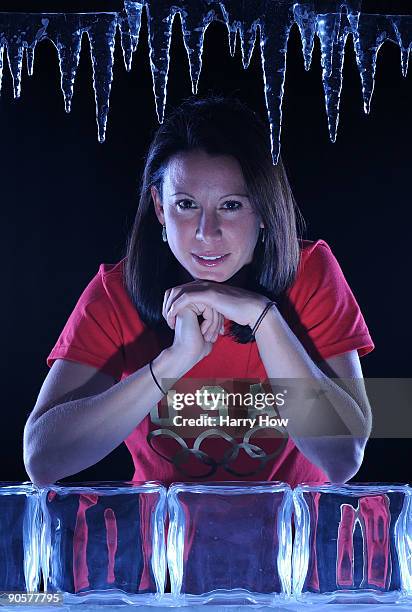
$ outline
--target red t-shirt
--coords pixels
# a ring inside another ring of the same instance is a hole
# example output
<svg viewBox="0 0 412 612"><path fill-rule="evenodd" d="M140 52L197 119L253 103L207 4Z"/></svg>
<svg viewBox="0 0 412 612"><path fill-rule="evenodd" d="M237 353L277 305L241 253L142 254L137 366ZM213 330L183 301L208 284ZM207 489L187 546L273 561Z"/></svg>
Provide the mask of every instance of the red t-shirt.
<svg viewBox="0 0 412 612"><path fill-rule="evenodd" d="M193 482L251 480L285 481L293 487L302 482L327 482L327 475L303 455L290 438L268 437L268 430L245 428L240 436L230 435L234 430L203 426L182 427L173 424L172 419L178 414L184 417L186 408L175 412L165 396L135 428L125 441L132 456L135 469L133 480L161 480L166 486L175 481ZM47 360L49 367L58 357L94 366L119 381L144 366L165 348L157 334L142 322L123 284L123 260L115 264L101 264L98 272L83 292ZM312 359L316 362L357 348L359 356L369 353L374 346L356 300L329 246L323 240L302 242L301 259L295 282L287 292L287 299L281 313ZM216 385L216 379L222 379L225 391L233 384L234 391L249 392L252 384L265 383L258 391L272 392L256 343L238 344L231 336L218 337L210 354L194 366L173 388L181 392L193 392L204 385ZM192 406L186 416L194 417L206 413L200 406ZM233 383L234 378L244 382ZM226 330L231 322L225 321Z"/></svg>

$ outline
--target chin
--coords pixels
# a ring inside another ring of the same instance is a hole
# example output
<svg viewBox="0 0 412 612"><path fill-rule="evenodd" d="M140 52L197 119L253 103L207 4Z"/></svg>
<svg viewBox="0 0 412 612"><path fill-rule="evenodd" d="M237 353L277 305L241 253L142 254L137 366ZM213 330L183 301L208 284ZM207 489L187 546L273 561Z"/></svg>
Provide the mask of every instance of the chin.
<svg viewBox="0 0 412 612"><path fill-rule="evenodd" d="M226 273L222 273L222 271L217 271L212 269L210 270L206 270L203 272L197 272L192 274L193 277L198 280L203 280L219 282L224 282L231 277Z"/></svg>

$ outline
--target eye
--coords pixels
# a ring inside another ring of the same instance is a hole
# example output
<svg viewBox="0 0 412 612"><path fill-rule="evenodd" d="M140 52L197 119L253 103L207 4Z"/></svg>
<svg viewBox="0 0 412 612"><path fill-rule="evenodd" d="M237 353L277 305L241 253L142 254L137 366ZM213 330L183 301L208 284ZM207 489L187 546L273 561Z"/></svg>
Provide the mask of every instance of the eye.
<svg viewBox="0 0 412 612"><path fill-rule="evenodd" d="M177 202L176 201L176 205L179 209L184 210L192 209L194 207L190 206L186 206L185 204L193 204L195 203L191 200L187 199L183 200L181 200Z"/></svg>
<svg viewBox="0 0 412 612"><path fill-rule="evenodd" d="M230 211L230 212L238 210L241 208L242 208L242 204L238 201L237 201L229 200L231 201L226 201L225 200L224 205L230 205L230 208L226 208L226 210Z"/></svg>

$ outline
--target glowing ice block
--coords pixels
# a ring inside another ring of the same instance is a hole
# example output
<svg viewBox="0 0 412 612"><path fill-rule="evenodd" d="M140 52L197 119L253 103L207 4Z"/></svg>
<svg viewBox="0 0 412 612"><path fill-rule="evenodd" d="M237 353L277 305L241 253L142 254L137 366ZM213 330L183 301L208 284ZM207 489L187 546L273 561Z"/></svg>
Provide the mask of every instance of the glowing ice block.
<svg viewBox="0 0 412 612"><path fill-rule="evenodd" d="M105 482L72 483L52 486L43 489L40 496L43 518L41 545L42 566L45 592L63 592L63 603L78 603L88 600L98 603L112 602L141 603L153 603L165 590L166 562L164 528L166 505L166 488L156 482Z"/></svg>
<svg viewBox="0 0 412 612"><path fill-rule="evenodd" d="M363 483L365 484L336 485L330 484L310 486L310 484L300 485L293 490L295 531L293 546L293 594L298 600L309 602L334 601L352 603L386 602L391 603L408 599L412 592L412 537L411 488L406 485Z"/></svg>
<svg viewBox="0 0 412 612"><path fill-rule="evenodd" d="M173 483L168 491L169 528L167 542L167 554L172 593L177 603L205 603L212 600L221 604L246 603L270 604L289 597L290 591L292 534L291 529L292 491L288 485L280 482L213 482L205 484Z"/></svg>
<svg viewBox="0 0 412 612"><path fill-rule="evenodd" d="M40 509L38 491L31 483L21 483L2 481L0 487L0 591L38 592L40 584L39 546L40 522Z"/></svg>

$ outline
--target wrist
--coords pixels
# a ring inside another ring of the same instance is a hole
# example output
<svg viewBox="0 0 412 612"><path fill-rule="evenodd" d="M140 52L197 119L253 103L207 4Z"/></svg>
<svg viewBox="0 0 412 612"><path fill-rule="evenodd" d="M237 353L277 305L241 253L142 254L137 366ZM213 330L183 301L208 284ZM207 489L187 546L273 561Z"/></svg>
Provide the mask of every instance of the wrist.
<svg viewBox="0 0 412 612"><path fill-rule="evenodd" d="M271 328L280 315L279 311L277 307L276 303L272 302L270 306L260 322L254 334L255 339L258 340L260 337L264 336L268 329ZM262 314L265 308L270 302L270 300L267 300L265 305L262 308L258 317ZM256 324L257 318L255 322Z"/></svg>
<svg viewBox="0 0 412 612"><path fill-rule="evenodd" d="M262 298L256 301L253 305L251 309L250 315L250 319L248 325L253 329L256 323L267 305L271 300L263 296Z"/></svg>
<svg viewBox="0 0 412 612"><path fill-rule="evenodd" d="M197 363L188 357L188 353L173 345L171 345L163 350L158 357L161 357L163 364L163 369L170 372L170 378L174 377L179 378L185 374Z"/></svg>

